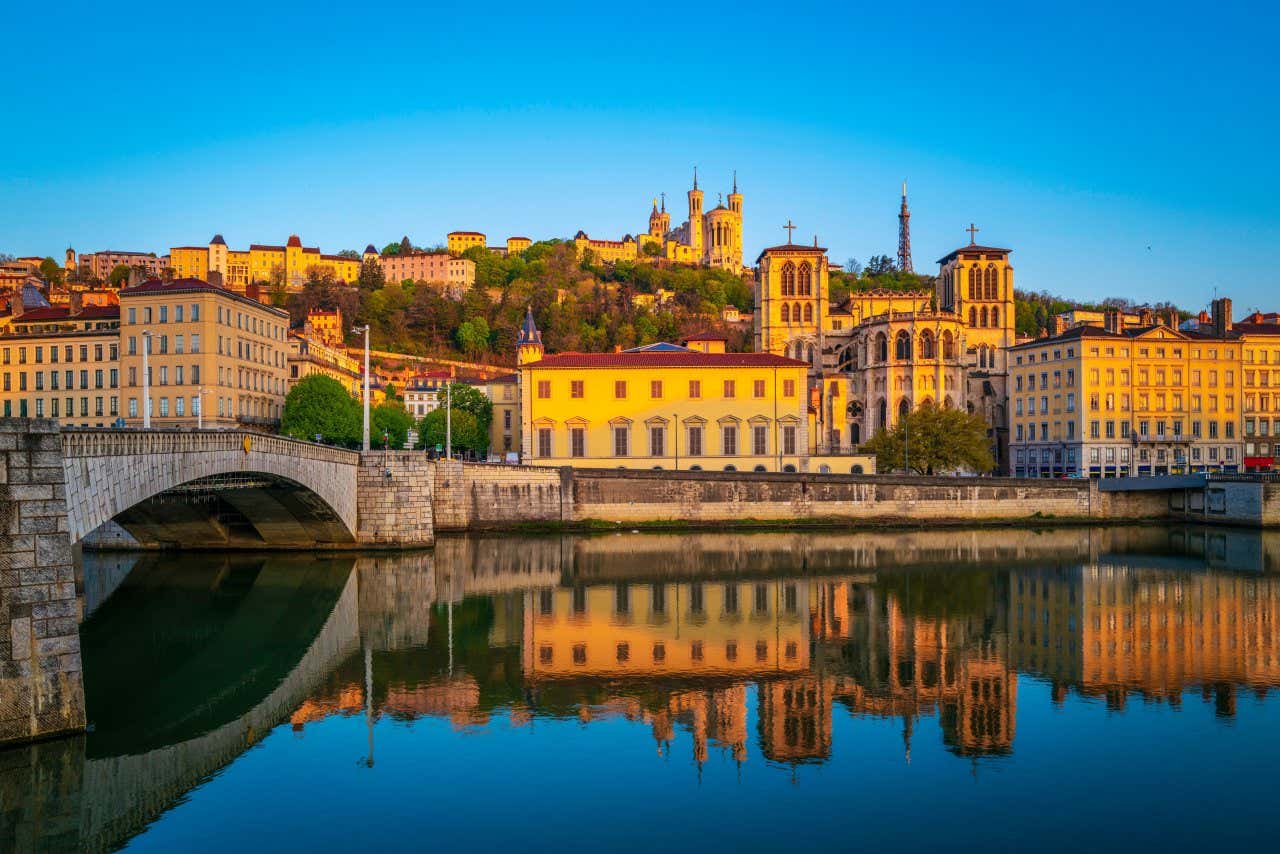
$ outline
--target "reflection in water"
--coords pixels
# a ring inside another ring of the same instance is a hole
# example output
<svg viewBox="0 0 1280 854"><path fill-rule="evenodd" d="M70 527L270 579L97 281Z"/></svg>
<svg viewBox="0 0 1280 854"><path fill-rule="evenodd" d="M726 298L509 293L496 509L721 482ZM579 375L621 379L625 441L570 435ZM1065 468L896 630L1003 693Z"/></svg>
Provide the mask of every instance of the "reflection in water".
<svg viewBox="0 0 1280 854"><path fill-rule="evenodd" d="M1049 686L1040 703L1061 709L1072 695L1121 711L1132 696L1177 707L1188 692L1199 692L1226 721L1235 718L1240 690L1261 698L1280 681L1280 580L1271 536L1198 529L1065 530L863 534L655 535L441 540L435 552L353 557L85 555L87 619L82 629L90 735L0 754L0 848L113 848L137 834L283 724L300 739L329 719L358 718L365 724L364 768L388 761L381 725L440 719L461 735L491 732L495 719L532 735L538 722L633 722L650 732L661 762L687 757L694 777L716 756L740 766L757 756L793 775L805 765L841 765L841 739L869 748L848 721L876 722L874 747L892 725L899 759L909 762L927 723L931 744L971 762L1008 763L1015 755L1027 683ZM563 747L571 732L537 734ZM608 747L622 753L628 735Z"/></svg>

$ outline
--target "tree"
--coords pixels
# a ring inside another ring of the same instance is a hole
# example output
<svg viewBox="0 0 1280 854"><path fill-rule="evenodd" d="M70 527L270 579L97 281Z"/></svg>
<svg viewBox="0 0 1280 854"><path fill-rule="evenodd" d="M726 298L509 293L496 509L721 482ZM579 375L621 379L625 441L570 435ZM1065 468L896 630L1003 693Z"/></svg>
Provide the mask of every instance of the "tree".
<svg viewBox="0 0 1280 854"><path fill-rule="evenodd" d="M350 249L344 249L337 253L338 257L357 260L362 257L361 253Z"/></svg>
<svg viewBox="0 0 1280 854"><path fill-rule="evenodd" d="M867 276L878 276L890 273L896 272L897 268L896 263L893 259L886 255L875 255L870 257L864 271Z"/></svg>
<svg viewBox="0 0 1280 854"><path fill-rule="evenodd" d="M408 255L412 253L414 248L407 235L402 238L402 240L399 245L399 255Z"/></svg>
<svg viewBox="0 0 1280 854"><path fill-rule="evenodd" d="M358 448L362 440L362 407L338 381L321 374L312 374L297 382L287 395L280 428L281 435L313 441L319 435L322 442Z"/></svg>
<svg viewBox="0 0 1280 854"><path fill-rule="evenodd" d="M481 430L487 435L492 421L493 408L490 399L475 387L468 384L453 382L445 389L440 390L438 399L442 402L450 400L454 409L468 412L475 417Z"/></svg>
<svg viewBox="0 0 1280 854"><path fill-rule="evenodd" d="M61 285L64 281L64 270L52 257L47 257L39 264L39 271L41 276L51 285Z"/></svg>
<svg viewBox="0 0 1280 854"><path fill-rule="evenodd" d="M112 286L116 288L124 287L128 284L131 272L131 268L127 265L121 264L114 267L108 277L108 283Z"/></svg>
<svg viewBox="0 0 1280 854"><path fill-rule="evenodd" d="M486 320L482 317L476 317L461 324L455 334L458 345L470 356L475 357L488 349L490 331Z"/></svg>
<svg viewBox="0 0 1280 854"><path fill-rule="evenodd" d="M451 426L453 451L473 451L481 454L488 449L488 433L487 428L482 429L475 416L470 412L461 409L456 406L452 409ZM443 406L426 415L419 424L419 448L433 448L438 445L443 446L446 440L446 431L449 426L446 422L446 410Z"/></svg>
<svg viewBox="0 0 1280 854"><path fill-rule="evenodd" d="M381 254L385 256L398 256L400 253L400 242L393 242L386 245L383 249Z"/></svg>
<svg viewBox="0 0 1280 854"><path fill-rule="evenodd" d="M383 288L386 283L385 275L381 263L374 259L368 259L362 263L357 283L362 290L374 290Z"/></svg>
<svg viewBox="0 0 1280 854"><path fill-rule="evenodd" d="M985 423L981 418L958 409L939 406L928 400L917 409L901 417L893 428L880 430L865 447L877 456L877 470L883 473L909 468L913 472L930 475L943 471L966 470L981 474L990 472L994 466Z"/></svg>
<svg viewBox="0 0 1280 854"><path fill-rule="evenodd" d="M388 399L371 410L371 443L381 443L383 435L388 435L388 448L403 448L407 440L408 431L414 427L415 421L401 403Z"/></svg>

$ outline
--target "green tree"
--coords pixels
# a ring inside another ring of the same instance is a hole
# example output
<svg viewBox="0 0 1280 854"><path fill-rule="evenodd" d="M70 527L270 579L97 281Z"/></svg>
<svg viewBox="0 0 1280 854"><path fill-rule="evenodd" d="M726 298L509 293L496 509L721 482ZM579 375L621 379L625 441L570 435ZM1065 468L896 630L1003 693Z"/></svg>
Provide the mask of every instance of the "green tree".
<svg viewBox="0 0 1280 854"><path fill-rule="evenodd" d="M414 248L413 245L407 235L402 238L402 239L399 245L399 255L408 255L412 253Z"/></svg>
<svg viewBox="0 0 1280 854"><path fill-rule="evenodd" d="M381 254L385 256L396 256L400 254L400 242L391 242L384 247Z"/></svg>
<svg viewBox="0 0 1280 854"><path fill-rule="evenodd" d="M464 383L449 383L448 389L440 389L439 399L442 403L447 400L451 400L452 406L455 410L460 410L470 413L475 417L480 428L487 436L492 420L493 407L490 399L475 387Z"/></svg>
<svg viewBox="0 0 1280 854"><path fill-rule="evenodd" d="M415 421L399 401L387 400L372 409L370 418L371 422L371 443L381 445L383 435L389 436L388 445L391 448L403 448L407 440L408 431L414 427Z"/></svg>
<svg viewBox="0 0 1280 854"><path fill-rule="evenodd" d="M349 249L343 249L336 254L340 257L350 259L359 259L363 256L359 252Z"/></svg>
<svg viewBox="0 0 1280 854"><path fill-rule="evenodd" d="M39 264L39 271L41 276L51 285L61 285L64 281L64 270L52 257L47 257Z"/></svg>
<svg viewBox="0 0 1280 854"><path fill-rule="evenodd" d="M488 349L490 332L487 321L482 317L476 317L461 323L454 336L462 350L469 356L476 357Z"/></svg>
<svg viewBox="0 0 1280 854"><path fill-rule="evenodd" d="M474 414L454 406L451 417L452 443L454 452L463 451L486 452L488 445L488 430L482 429ZM419 425L419 448L433 448L438 445L443 446L446 440L446 408L440 407L423 417Z"/></svg>
<svg viewBox="0 0 1280 854"><path fill-rule="evenodd" d="M314 440L318 434L323 442L357 448L362 442L362 407L338 381L321 374L312 374L297 382L287 395L280 428L280 434L301 439Z"/></svg>
<svg viewBox="0 0 1280 854"><path fill-rule="evenodd" d="M917 409L900 418L894 428L878 432L865 447L877 456L877 470L882 473L909 468L911 472L930 475L943 471L966 470L981 474L990 472L994 466L985 422L981 418L958 409L938 406L931 402L927 402Z"/></svg>
<svg viewBox="0 0 1280 854"><path fill-rule="evenodd" d="M357 282L359 287L363 290L374 290L383 288L386 283L385 275L381 263L373 259L368 259L362 263Z"/></svg>
<svg viewBox="0 0 1280 854"><path fill-rule="evenodd" d="M128 265L121 264L114 267L108 277L108 283L112 286L118 288L128 285L131 269Z"/></svg>

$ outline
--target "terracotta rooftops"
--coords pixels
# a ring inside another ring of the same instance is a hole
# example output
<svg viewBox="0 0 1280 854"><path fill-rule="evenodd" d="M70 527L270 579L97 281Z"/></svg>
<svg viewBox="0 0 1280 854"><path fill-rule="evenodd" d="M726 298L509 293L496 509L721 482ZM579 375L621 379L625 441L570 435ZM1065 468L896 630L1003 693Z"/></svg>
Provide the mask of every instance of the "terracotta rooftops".
<svg viewBox="0 0 1280 854"><path fill-rule="evenodd" d="M186 278L170 281L152 279L131 287L123 288L118 292L121 299L137 296L209 292L221 295L227 298L252 305L265 311L287 317L287 311L270 306L222 287L218 287L200 279Z"/></svg>
<svg viewBox="0 0 1280 854"><path fill-rule="evenodd" d="M71 314L70 308L66 306L36 308L27 310L19 317L14 319L16 323L55 321L109 320L120 318L120 312L118 304L107 306L86 306L77 314Z"/></svg>
<svg viewBox="0 0 1280 854"><path fill-rule="evenodd" d="M286 245L290 247L302 247L301 241L299 236L295 235L291 235L288 239Z"/></svg>
<svg viewBox="0 0 1280 854"><path fill-rule="evenodd" d="M658 368L677 367L804 368L810 367L807 362L787 358L766 353L729 353L667 352L644 351L625 353L563 353L546 356L542 359L527 366L541 368Z"/></svg>
<svg viewBox="0 0 1280 854"><path fill-rule="evenodd" d="M484 233L472 231L453 231L447 236L472 236L485 237Z"/></svg>

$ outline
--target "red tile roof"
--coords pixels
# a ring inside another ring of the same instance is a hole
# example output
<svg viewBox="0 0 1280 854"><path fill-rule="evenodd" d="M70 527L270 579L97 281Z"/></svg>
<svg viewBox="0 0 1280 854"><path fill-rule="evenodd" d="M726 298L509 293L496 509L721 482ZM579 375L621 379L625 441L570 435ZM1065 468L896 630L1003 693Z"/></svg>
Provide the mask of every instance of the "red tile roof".
<svg viewBox="0 0 1280 854"><path fill-rule="evenodd" d="M250 251L284 252L285 248L284 246L274 245L252 244L250 246Z"/></svg>
<svg viewBox="0 0 1280 854"><path fill-rule="evenodd" d="M13 319L15 323L41 322L48 321L78 321L118 319L120 315L119 305L108 306L85 306L79 314L72 315L69 306L47 307L28 309L20 316Z"/></svg>
<svg viewBox="0 0 1280 854"><path fill-rule="evenodd" d="M807 362L764 353L719 353L646 351L626 353L563 353L546 356L538 362L531 363L528 367L551 368L599 368L603 367L624 368L707 367L779 367L786 368L809 367Z"/></svg>

